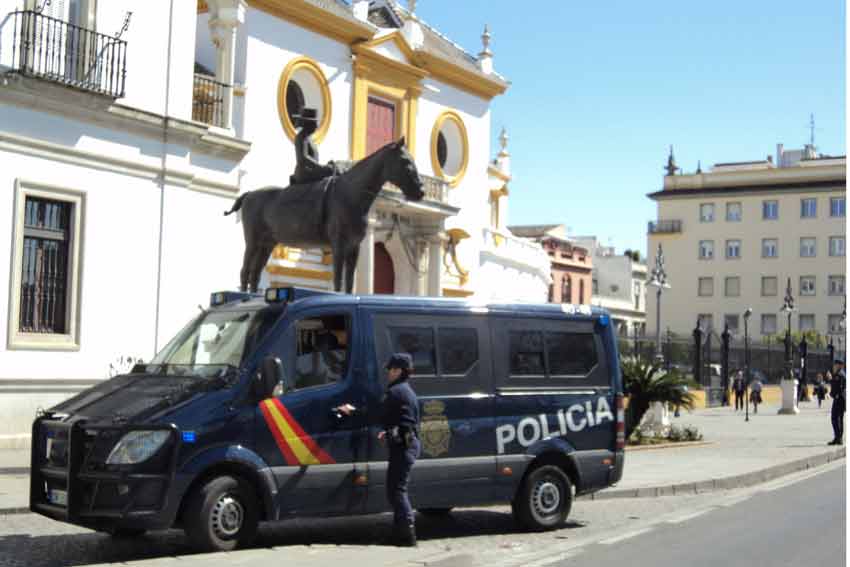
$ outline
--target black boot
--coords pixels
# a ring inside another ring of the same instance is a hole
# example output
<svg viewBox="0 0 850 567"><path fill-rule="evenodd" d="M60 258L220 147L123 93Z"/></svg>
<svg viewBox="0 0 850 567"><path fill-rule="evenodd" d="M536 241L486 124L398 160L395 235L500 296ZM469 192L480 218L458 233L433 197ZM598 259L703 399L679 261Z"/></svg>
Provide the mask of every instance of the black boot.
<svg viewBox="0 0 850 567"><path fill-rule="evenodd" d="M396 545L402 547L415 547L418 545L415 531L415 524L411 523L410 524L398 526L398 537L396 540Z"/></svg>

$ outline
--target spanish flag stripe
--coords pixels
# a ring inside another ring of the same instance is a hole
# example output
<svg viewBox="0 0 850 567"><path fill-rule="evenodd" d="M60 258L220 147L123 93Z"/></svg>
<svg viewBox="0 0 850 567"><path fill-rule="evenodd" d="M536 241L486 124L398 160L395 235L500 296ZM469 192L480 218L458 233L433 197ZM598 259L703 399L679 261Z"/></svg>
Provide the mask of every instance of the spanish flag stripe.
<svg viewBox="0 0 850 567"><path fill-rule="evenodd" d="M295 433L316 459L322 464L332 464L336 461L331 457L317 445L314 439L303 430L298 422L292 417L290 413L280 401L275 398L273 402L284 418L292 427Z"/></svg>
<svg viewBox="0 0 850 567"><path fill-rule="evenodd" d="M279 429L275 424L275 420L271 413L274 408L267 400L260 403L260 407L268 426L287 464L292 466L300 464L299 463Z"/></svg>
<svg viewBox="0 0 850 567"><path fill-rule="evenodd" d="M306 465L320 464L319 460L313 455L292 427L291 422L286 419L279 410L280 406L272 401L268 406L275 425L280 432L283 438L296 458L297 464Z"/></svg>

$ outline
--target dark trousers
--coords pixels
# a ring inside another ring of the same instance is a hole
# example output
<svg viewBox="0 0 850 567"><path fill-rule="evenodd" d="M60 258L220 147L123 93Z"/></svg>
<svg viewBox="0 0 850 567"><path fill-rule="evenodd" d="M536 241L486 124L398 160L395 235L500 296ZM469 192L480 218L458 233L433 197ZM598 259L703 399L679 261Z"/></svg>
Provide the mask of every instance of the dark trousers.
<svg viewBox="0 0 850 567"><path fill-rule="evenodd" d="M744 392L735 391L735 410L744 410Z"/></svg>
<svg viewBox="0 0 850 567"><path fill-rule="evenodd" d="M842 398L838 400L833 400L831 415L832 426L834 431L834 441L843 441L843 422L845 410L845 402Z"/></svg>
<svg viewBox="0 0 850 567"><path fill-rule="evenodd" d="M411 470L419 453L419 440L415 439L412 447L406 448L400 444L391 444L386 482L387 498L394 510L394 524L397 526L414 524L414 517L413 510L408 497L408 483Z"/></svg>

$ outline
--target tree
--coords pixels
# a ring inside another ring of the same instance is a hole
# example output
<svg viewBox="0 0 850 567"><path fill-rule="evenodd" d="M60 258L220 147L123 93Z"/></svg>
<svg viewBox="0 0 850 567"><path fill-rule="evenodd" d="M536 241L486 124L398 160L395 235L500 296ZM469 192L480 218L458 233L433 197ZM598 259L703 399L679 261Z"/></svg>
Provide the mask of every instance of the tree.
<svg viewBox="0 0 850 567"><path fill-rule="evenodd" d="M827 336L821 334L815 330L808 330L803 332L797 331L791 331L792 343L794 346L798 345L803 337L805 337L809 347L812 348L825 348L827 344L828 340ZM770 336L770 342L774 344L783 344L785 339L785 332L780 332Z"/></svg>
<svg viewBox="0 0 850 567"><path fill-rule="evenodd" d="M637 361L633 358L629 357L621 360L621 368L625 394L629 396L629 403L626 418L626 429L625 434L627 438L638 425L651 404L655 402L669 403L689 410L694 408L696 397L690 389L696 388L697 384L689 380L675 368L667 371L657 364Z"/></svg>

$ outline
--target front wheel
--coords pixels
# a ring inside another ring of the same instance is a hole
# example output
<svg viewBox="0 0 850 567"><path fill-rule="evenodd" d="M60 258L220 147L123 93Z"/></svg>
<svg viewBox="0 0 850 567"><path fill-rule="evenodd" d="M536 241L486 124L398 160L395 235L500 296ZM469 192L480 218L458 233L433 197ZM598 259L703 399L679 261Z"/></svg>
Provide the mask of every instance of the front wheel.
<svg viewBox="0 0 850 567"><path fill-rule="evenodd" d="M259 518L257 497L253 486L243 478L228 476L220 476L211 479L201 486L190 496L184 518L184 525L187 536L194 547L202 551L229 551L239 546L244 546L250 543L256 535Z"/></svg>
<svg viewBox="0 0 850 567"><path fill-rule="evenodd" d="M531 471L526 477L518 492L512 505L514 516L521 525L527 529L536 531L554 529L564 524L571 509L572 497L572 487L569 479L559 467L552 465L543 465Z"/></svg>

